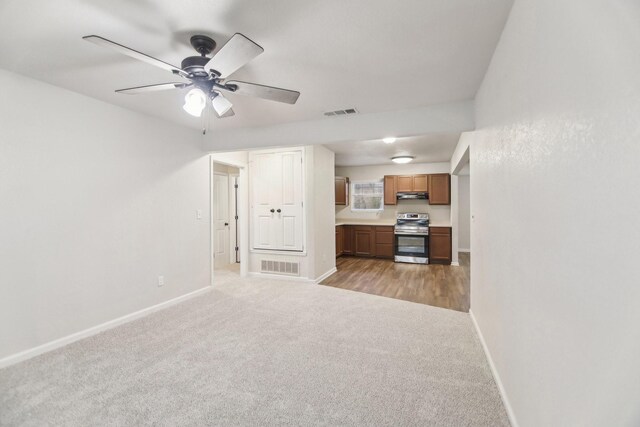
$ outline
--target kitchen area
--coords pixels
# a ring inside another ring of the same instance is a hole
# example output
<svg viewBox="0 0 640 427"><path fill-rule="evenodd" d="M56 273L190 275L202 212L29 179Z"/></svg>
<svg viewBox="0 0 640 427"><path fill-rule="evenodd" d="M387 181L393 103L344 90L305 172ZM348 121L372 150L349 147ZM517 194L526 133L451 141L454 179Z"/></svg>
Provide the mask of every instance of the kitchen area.
<svg viewBox="0 0 640 427"><path fill-rule="evenodd" d="M451 191L451 176L438 164L427 164L336 167L335 192L336 273L320 284L467 312L469 304L469 254L460 254L459 266L452 265Z"/></svg>

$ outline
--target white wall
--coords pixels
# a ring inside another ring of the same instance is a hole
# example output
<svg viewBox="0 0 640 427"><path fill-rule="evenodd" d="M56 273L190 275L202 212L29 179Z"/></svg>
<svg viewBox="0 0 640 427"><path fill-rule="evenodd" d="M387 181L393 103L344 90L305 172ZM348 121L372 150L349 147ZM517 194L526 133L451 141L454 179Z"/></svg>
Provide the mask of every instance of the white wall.
<svg viewBox="0 0 640 427"><path fill-rule="evenodd" d="M473 224L471 242L473 248L471 306L517 422L522 426L640 426L640 267L637 259L640 254L640 192L636 188L640 180L640 2L628 0L517 0L477 97L476 118L478 128L471 149Z"/></svg>
<svg viewBox="0 0 640 427"><path fill-rule="evenodd" d="M470 175L458 175L458 241L459 251L464 251L466 252L470 250Z"/></svg>
<svg viewBox="0 0 640 427"><path fill-rule="evenodd" d="M0 359L210 285L209 240L209 163L201 148L201 137L198 133L52 86L0 70L0 222ZM205 211L205 218L196 221L196 209ZM158 275L164 275L165 286L158 288Z"/></svg>
<svg viewBox="0 0 640 427"><path fill-rule="evenodd" d="M351 212L351 206L335 206L335 215L337 219L355 219L386 220L395 221L396 213L403 212L426 212L430 214L430 221L435 224L450 225L450 206L429 205L426 201L415 201L401 201L396 205L385 205L383 212ZM335 167L336 176L349 177L351 181L383 180L384 175L422 174L439 173L449 173L450 163L412 163L404 165L383 165L365 166Z"/></svg>

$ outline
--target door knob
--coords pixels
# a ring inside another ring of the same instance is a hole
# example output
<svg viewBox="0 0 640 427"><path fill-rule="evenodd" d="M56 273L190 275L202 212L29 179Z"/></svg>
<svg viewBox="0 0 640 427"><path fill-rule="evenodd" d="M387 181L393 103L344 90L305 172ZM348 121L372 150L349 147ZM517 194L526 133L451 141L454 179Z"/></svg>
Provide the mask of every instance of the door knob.
<svg viewBox="0 0 640 427"><path fill-rule="evenodd" d="M224 225L227 226L230 224L226 222L225 221Z"/></svg>
<svg viewBox="0 0 640 427"><path fill-rule="evenodd" d="M271 210L270 208L270 212L273 213L276 211L272 208Z"/></svg>
<svg viewBox="0 0 640 427"><path fill-rule="evenodd" d="M281 213L281 209L277 209L277 212L280 213Z"/></svg>

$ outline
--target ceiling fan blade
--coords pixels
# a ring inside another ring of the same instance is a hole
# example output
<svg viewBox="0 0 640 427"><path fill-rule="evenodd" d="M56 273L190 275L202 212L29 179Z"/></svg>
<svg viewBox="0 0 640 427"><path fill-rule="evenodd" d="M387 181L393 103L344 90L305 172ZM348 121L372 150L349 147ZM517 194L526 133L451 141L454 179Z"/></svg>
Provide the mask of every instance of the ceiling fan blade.
<svg viewBox="0 0 640 427"><path fill-rule="evenodd" d="M173 89L181 89L187 87L192 86L192 83L166 83L160 84L148 85L116 90L115 93L131 94L135 94L166 90Z"/></svg>
<svg viewBox="0 0 640 427"><path fill-rule="evenodd" d="M155 66L159 67L177 74L182 74L184 73L180 68L157 59L145 54L132 49L96 35L91 35L87 36L84 36L83 39L98 45L108 47L120 53Z"/></svg>
<svg viewBox="0 0 640 427"><path fill-rule="evenodd" d="M295 104L301 92L274 87L239 81L229 81L225 84L229 86L234 85L237 89L232 93L236 93L244 95L257 97L269 100L291 104Z"/></svg>
<svg viewBox="0 0 640 427"><path fill-rule="evenodd" d="M231 110L232 104L229 100L224 97L221 93L217 92L217 96L212 99L212 105L216 113L220 117L225 117L229 110Z"/></svg>
<svg viewBox="0 0 640 427"><path fill-rule="evenodd" d="M263 48L242 34L236 33L229 39L205 66L206 71L212 69L220 73L220 77L225 78L265 51Z"/></svg>

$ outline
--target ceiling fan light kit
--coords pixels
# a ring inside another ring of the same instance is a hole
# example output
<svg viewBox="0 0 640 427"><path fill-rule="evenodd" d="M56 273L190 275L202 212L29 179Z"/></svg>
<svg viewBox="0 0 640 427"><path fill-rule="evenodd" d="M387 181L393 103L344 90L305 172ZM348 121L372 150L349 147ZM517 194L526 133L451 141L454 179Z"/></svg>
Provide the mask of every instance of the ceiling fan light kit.
<svg viewBox="0 0 640 427"><path fill-rule="evenodd" d="M390 159L395 163L401 164L405 164L410 162L415 158L412 156L408 156L405 155L401 156L395 156Z"/></svg>
<svg viewBox="0 0 640 427"><path fill-rule="evenodd" d="M236 33L225 43L213 57L207 57L216 49L216 43L212 38L202 35L195 35L190 38L190 43L201 56L190 56L181 61L181 67L177 67L125 46L96 35L85 36L83 39L99 45L108 47L122 54L169 71L175 75L183 78L188 81L148 85L116 90L119 94L137 94L163 90L191 88L185 96L184 111L196 117L200 117L208 99L219 118L234 116L231 103L221 92L235 93L295 105L300 93L296 91L239 81L227 81L226 78L263 52L263 48L242 34Z"/></svg>

